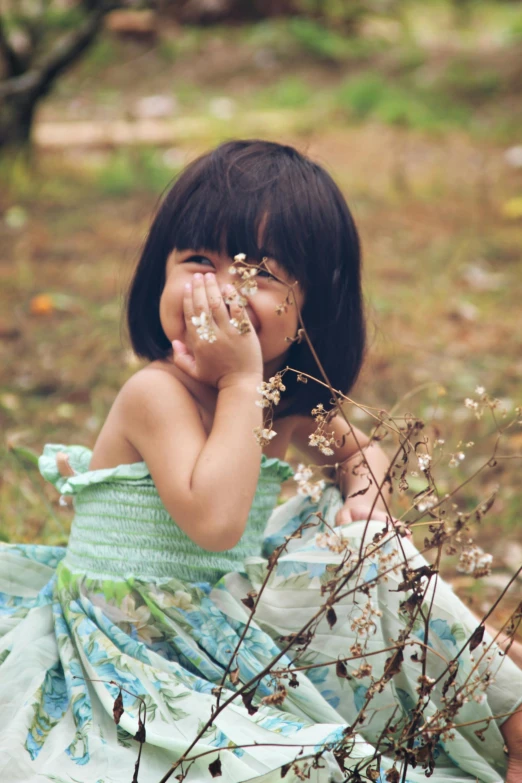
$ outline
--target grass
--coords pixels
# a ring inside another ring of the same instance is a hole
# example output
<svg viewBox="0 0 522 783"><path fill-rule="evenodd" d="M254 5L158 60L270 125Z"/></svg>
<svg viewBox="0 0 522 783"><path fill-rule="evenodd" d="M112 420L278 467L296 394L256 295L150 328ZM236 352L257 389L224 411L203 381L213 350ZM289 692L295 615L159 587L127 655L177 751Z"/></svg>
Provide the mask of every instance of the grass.
<svg viewBox="0 0 522 783"><path fill-rule="evenodd" d="M321 122L349 125L367 119L391 126L398 126L433 133L464 129L476 137L490 142L517 143L522 112L518 107L519 75L517 68L522 12L518 3L471 3L468 23L457 30L453 4L436 0L431 4L403 3L401 18L379 13L367 16L359 36L349 35L334 19L329 23L304 18L272 19L244 26L183 27L170 30L166 24L155 46L103 35L77 67L60 82L53 98L44 105L41 115L43 119L107 119L133 115L136 99L151 94L175 95L180 117L202 113L209 100L218 95L232 99L242 113L257 107L300 110L300 127L313 130L319 105Z"/></svg>
<svg viewBox="0 0 522 783"><path fill-rule="evenodd" d="M96 180L97 186L103 195L118 197L127 196L134 192L147 192L157 193L161 192L173 178L175 171L164 163L161 152L156 150L142 147L113 151L96 173Z"/></svg>

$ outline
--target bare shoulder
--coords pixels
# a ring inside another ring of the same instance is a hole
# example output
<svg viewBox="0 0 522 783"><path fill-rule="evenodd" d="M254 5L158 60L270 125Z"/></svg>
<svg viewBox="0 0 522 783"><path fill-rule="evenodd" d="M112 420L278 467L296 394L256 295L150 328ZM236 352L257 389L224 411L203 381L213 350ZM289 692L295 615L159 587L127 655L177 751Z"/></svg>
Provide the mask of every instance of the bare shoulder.
<svg viewBox="0 0 522 783"><path fill-rule="evenodd" d="M115 412L120 420L126 437L132 442L134 433L138 431L146 432L157 427L164 427L167 421L172 420L170 416L175 416L177 421L183 416L199 421L199 414L194 398L180 380L167 370L157 365L150 365L137 372L124 384L115 402Z"/></svg>
<svg viewBox="0 0 522 783"><path fill-rule="evenodd" d="M159 404L169 405L182 403L195 405L193 398L181 381L166 368L154 363L140 370L128 379L120 391L117 398L116 403L128 411L138 405L141 413L154 412Z"/></svg>
<svg viewBox="0 0 522 783"><path fill-rule="evenodd" d="M138 461L144 459L143 442L146 435L153 436L155 432L164 432L168 429L166 422L185 420L190 422L193 416L197 424L197 410L193 398L180 381L166 370L157 367L147 366L133 375L122 387L115 400L95 444L90 469L106 468Z"/></svg>

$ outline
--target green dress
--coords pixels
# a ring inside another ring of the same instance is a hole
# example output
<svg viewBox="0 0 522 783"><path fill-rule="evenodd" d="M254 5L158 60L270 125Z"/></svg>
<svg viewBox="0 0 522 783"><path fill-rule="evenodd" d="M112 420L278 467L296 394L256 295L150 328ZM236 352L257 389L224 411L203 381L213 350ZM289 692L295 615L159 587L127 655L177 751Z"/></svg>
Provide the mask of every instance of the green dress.
<svg viewBox="0 0 522 783"><path fill-rule="evenodd" d="M327 488L319 504L299 495L276 508L281 483L293 474L287 463L263 457L257 489L244 535L233 550L212 554L196 546L169 518L144 462L90 472L91 451L79 446L47 445L39 462L41 472L61 493L74 497L75 513L68 548L27 545L2 545L0 560L0 781L35 783L48 780L71 783L131 783L139 748L134 736L145 713L146 720L138 780L142 783L157 783L201 733L188 757L206 754L177 768L170 780L183 773L188 783L203 783L219 772L225 782L296 783L305 774L318 783L345 780L333 753L362 709L367 715L350 738L350 756L343 764L352 769L375 754L373 748L392 713L395 725L407 719L417 699L419 663L410 657L416 646L407 647L402 668L368 704L367 695L373 678L381 675L390 652L376 654L405 624L399 606L405 594L394 591L401 578L399 570L386 581L374 581L384 556L388 565L398 558L390 539L382 553L364 562L364 572L353 574L352 584L368 585L336 606L336 622L323 620L297 664L314 666L295 676L282 702L276 698L277 684L265 675L246 699L236 698L202 731L216 704L216 686L222 686L223 675L250 616L247 593L261 590L270 553L317 510L331 523L342 500L336 488ZM291 543L273 570L235 660L233 681L228 677L221 692L221 704L277 656L282 637L297 632L324 602L324 587L343 556L328 546L321 529L311 527ZM496 721L456 729L454 737L437 742L434 781L502 781L505 768L503 742ZM445 583L438 583L429 625L428 673L435 678L444 660L455 655L477 623ZM522 672L494 651L496 677L480 700L463 704L457 719L462 723L514 710L522 699ZM326 663L347 655L354 642L362 642L374 672L361 677L358 670L364 657L347 662L346 673ZM361 633L361 596L378 608L369 634ZM462 656L451 692L473 674L473 662L467 650ZM359 546L365 524L355 523L339 530L354 550ZM435 715L441 696L440 686L430 693L423 719ZM55 459L61 451L67 454L74 476L61 477ZM377 779L384 782L393 761L382 756ZM414 783L425 779L423 769L408 767L407 780ZM409 541L403 542L416 567L424 562ZM116 725L113 708L121 688L123 714ZM291 668L294 651L278 660L278 668ZM330 749L313 769L314 754L327 744ZM411 632L422 643L426 629L423 622ZM383 525L372 521L367 532L368 541ZM484 741L474 731L487 726Z"/></svg>

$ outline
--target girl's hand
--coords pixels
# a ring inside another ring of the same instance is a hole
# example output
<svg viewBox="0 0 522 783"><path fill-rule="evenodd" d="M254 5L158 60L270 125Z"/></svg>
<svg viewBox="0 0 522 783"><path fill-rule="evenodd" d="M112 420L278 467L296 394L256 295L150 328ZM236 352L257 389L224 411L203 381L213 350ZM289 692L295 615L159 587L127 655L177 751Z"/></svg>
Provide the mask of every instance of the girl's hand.
<svg viewBox="0 0 522 783"><path fill-rule="evenodd" d="M177 367L194 379L221 389L239 382L247 378L262 381L263 363L259 340L245 310L236 304L231 304L228 311L214 274L209 273L204 276L198 273L194 275L192 283L186 283L183 299L183 310L190 348L180 340L173 340L173 361ZM207 313L210 331L215 340L211 341L202 339L192 321L193 316L200 317L202 313ZM247 319L250 329L246 334L241 334L230 322L231 318ZM229 286L225 293L233 292L233 287Z"/></svg>
<svg viewBox="0 0 522 783"><path fill-rule="evenodd" d="M335 521L337 526L346 525L359 520L367 521L368 519L390 523L395 527L402 527L403 523L393 518L381 509L375 508L371 511L371 505L362 503L361 501L350 503L348 500L337 513ZM411 538L411 533L408 529L407 536Z"/></svg>

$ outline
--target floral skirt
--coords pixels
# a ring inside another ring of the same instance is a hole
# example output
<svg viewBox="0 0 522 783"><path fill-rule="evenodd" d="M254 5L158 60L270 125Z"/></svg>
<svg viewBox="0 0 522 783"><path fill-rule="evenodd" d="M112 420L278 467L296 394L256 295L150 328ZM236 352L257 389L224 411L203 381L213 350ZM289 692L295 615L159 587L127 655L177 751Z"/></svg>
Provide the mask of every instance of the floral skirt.
<svg viewBox="0 0 522 783"><path fill-rule="evenodd" d="M247 559L242 572L225 575L216 585L183 581L102 580L72 573L63 565L64 548L29 545L3 545L0 554L0 779L7 782L159 783L179 760L169 779L203 783L219 775L226 783L292 781L342 781L359 768L362 780L400 780L403 761L394 759L393 747L398 737L409 750L407 781L423 781L427 770L435 781L502 781L507 762L497 716L511 712L522 702L522 672L485 638L471 654L467 642L478 623L445 583L432 579L418 600L411 574L405 588L404 557L418 574L426 564L407 539L384 538L359 567L350 569L349 551L356 560L360 547L382 531L382 523L354 523L329 533L312 526L296 538L288 539L315 511L331 522L341 502L337 489L327 489L318 505L298 496L275 509L267 528L262 557ZM326 612L321 612L333 580L346 572L343 598ZM442 716L458 703L451 730L444 731ZM287 541L286 551L275 562L270 553ZM425 730L428 723L440 729L431 743ZM258 675L255 686L236 692ZM411 738L404 742L404 726L410 726Z"/></svg>

